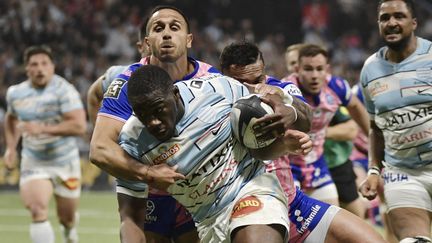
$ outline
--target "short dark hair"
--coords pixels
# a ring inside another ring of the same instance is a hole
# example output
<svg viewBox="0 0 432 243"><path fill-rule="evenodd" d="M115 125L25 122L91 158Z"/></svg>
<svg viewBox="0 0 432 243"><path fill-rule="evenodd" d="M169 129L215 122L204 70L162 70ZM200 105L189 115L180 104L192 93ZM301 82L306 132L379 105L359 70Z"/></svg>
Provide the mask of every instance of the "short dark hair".
<svg viewBox="0 0 432 243"><path fill-rule="evenodd" d="M415 1L413 0L398 0L405 2L405 3L413 18L416 18L416 14ZM385 2L394 1L398 1L396 0L380 0L378 4L377 11L379 13L381 5Z"/></svg>
<svg viewBox="0 0 432 243"><path fill-rule="evenodd" d="M320 54L322 54L328 61L329 56L327 50L326 50L320 46L315 44L306 44L302 46L299 51L299 60L303 57L314 57Z"/></svg>
<svg viewBox="0 0 432 243"><path fill-rule="evenodd" d="M221 71L227 70L231 65L239 65L244 66L255 63L259 58L264 62L263 56L257 45L246 41L241 41L243 42L232 43L224 48L221 54L219 59Z"/></svg>
<svg viewBox="0 0 432 243"><path fill-rule="evenodd" d="M185 14L181 10L174 6L168 5L157 5L159 6L154 7L148 16L145 20L143 25L144 29L143 36L147 36L148 34L148 27L149 21L152 16L152 15L158 11L165 9L170 9L175 11L179 13L184 19L186 23L187 27L187 32L190 33L190 26L189 21Z"/></svg>
<svg viewBox="0 0 432 243"><path fill-rule="evenodd" d="M38 54L46 54L53 62L53 56L52 51L50 47L46 45L33 45L35 46L31 46L25 49L23 56L23 60L26 65L31 57L32 56Z"/></svg>
<svg viewBox="0 0 432 243"><path fill-rule="evenodd" d="M150 65L144 65L135 70L131 75L128 82L128 91L127 91L129 103L130 103L132 107L142 104L142 99L151 94L164 93L173 89L173 81L167 72L163 69L157 66L148 64Z"/></svg>

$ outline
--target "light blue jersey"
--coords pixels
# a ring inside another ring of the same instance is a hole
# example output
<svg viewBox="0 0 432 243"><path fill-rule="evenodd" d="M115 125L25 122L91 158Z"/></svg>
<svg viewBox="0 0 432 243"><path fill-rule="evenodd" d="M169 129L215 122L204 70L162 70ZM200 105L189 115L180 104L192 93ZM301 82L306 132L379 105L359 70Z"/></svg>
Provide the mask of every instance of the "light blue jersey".
<svg viewBox="0 0 432 243"><path fill-rule="evenodd" d="M84 108L79 94L71 84L58 75L54 75L45 88L37 89L32 86L30 81L28 80L16 85L9 87L7 94L8 112L15 116L21 121L29 121L46 124L57 124L62 121L64 113ZM54 136L46 134L41 134L34 137L23 133L23 146L22 155L33 160L50 163L61 164L69 163L78 158L78 149L75 137L71 136Z"/></svg>
<svg viewBox="0 0 432 243"><path fill-rule="evenodd" d="M185 108L185 114L176 126L176 135L167 141L160 142L152 136L135 116L131 117L125 124L120 135L120 144L130 155L148 165L166 163L172 166L178 165L178 171L186 176L185 180L178 181L168 188L168 192L183 205L187 208L192 215L196 224L220 212L233 201L242 187L253 178L264 172L264 164L259 161L252 159L246 149L239 144L232 136L229 118L232 105L237 99L249 93L246 87L242 85L237 81L219 74L214 74L202 77L175 83L179 89Z"/></svg>
<svg viewBox="0 0 432 243"><path fill-rule="evenodd" d="M107 69L104 75L104 79L102 81L102 89L103 93L105 93L110 85L118 75L124 72L128 67L128 65L123 66L121 65L114 65L116 66L111 66L111 67Z"/></svg>
<svg viewBox="0 0 432 243"><path fill-rule="evenodd" d="M417 47L414 53L400 63L390 63L384 57L388 47L384 47L367 59L361 73L360 78L364 95L366 108L377 125L383 132L385 143L385 161L393 166L409 168L415 168L432 163L432 42L421 38L417 38Z"/></svg>

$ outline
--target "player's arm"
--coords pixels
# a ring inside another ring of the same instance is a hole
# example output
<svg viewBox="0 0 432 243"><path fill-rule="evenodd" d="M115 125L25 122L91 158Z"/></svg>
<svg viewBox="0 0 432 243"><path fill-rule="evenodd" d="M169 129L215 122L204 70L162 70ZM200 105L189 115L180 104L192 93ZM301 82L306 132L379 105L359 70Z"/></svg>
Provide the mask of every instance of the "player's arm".
<svg viewBox="0 0 432 243"><path fill-rule="evenodd" d="M360 127L365 134L369 134L369 126L370 128L369 120L369 116L364 106L361 102L356 96L352 96L351 99L346 107L348 110L352 118Z"/></svg>
<svg viewBox="0 0 432 243"><path fill-rule="evenodd" d="M63 113L63 119L60 123L54 124L46 124L38 122L32 121L26 122L20 121L17 125L18 129L23 133L30 135L48 134L54 136L78 136L83 135L86 131L86 117L84 109L80 108L67 112Z"/></svg>
<svg viewBox="0 0 432 243"><path fill-rule="evenodd" d="M358 126L355 121L351 119L344 122L331 126L327 127L326 132L326 138L332 139L336 141L350 141L354 139L357 135L359 130Z"/></svg>
<svg viewBox="0 0 432 243"><path fill-rule="evenodd" d="M87 111L89 118L90 122L94 125L97 117L97 114L101 106L102 98L103 100L102 80L105 79L105 74L101 76L90 86L90 87L87 93Z"/></svg>
<svg viewBox="0 0 432 243"><path fill-rule="evenodd" d="M291 106L295 109L296 116L296 120L291 125L291 129L295 129L303 132L307 132L310 130L312 117L312 111L310 107L307 103L300 99L295 96L295 94L289 94L288 91L277 86L269 85L260 83L256 85L246 85L249 89L249 86L254 87L253 92L258 93L263 95L270 94L276 94L280 95L283 99L283 101L286 105ZM300 90L296 87L294 87L297 95L301 95ZM288 86L292 88L292 85Z"/></svg>
<svg viewBox="0 0 432 243"><path fill-rule="evenodd" d="M4 123L5 138L6 146L4 157L5 164L8 169L12 169L15 167L16 159L16 148L19 141L19 139L21 135L17 128L18 121L17 117L9 112L6 112Z"/></svg>
<svg viewBox="0 0 432 243"><path fill-rule="evenodd" d="M384 145L385 143L383 134L381 129L377 127L376 123L372 120L370 120L370 124L369 143L369 168L376 166L379 168L383 168L382 162L384 159L384 151L385 147Z"/></svg>
<svg viewBox="0 0 432 243"><path fill-rule="evenodd" d="M122 128L124 123L118 120L99 115L96 122L90 146L90 161L108 173L117 178L127 179L125 180L144 181L158 188L165 188L167 184L172 184L177 179L184 179L184 176L176 172L176 168L170 167L168 165L164 164L150 166L142 163L130 156L118 143L118 137ZM161 183L165 186L160 186Z"/></svg>
<svg viewBox="0 0 432 243"><path fill-rule="evenodd" d="M369 164L368 175L365 181L363 181L359 188L359 190L363 196L370 200L374 199L377 194L377 189L379 184L380 174L382 166L382 162L384 159L384 137L382 132L377 126L375 122L372 119L370 122L369 145Z"/></svg>

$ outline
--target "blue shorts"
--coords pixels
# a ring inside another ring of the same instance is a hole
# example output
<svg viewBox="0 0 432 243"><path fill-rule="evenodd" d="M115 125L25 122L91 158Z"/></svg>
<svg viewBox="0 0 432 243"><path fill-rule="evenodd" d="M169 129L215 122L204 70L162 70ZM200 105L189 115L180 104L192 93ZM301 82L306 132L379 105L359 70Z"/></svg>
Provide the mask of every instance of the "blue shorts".
<svg viewBox="0 0 432 243"><path fill-rule="evenodd" d="M145 230L160 234L168 238L174 238L192 230L195 230L195 225L193 220L189 212L171 196L167 195L157 195L149 193L147 201L147 209L146 222L144 226Z"/></svg>
<svg viewBox="0 0 432 243"><path fill-rule="evenodd" d="M330 206L329 204L325 203L309 197L297 188L296 195L294 199L290 204L289 211L290 227L289 242L303 242L308 236L315 228L324 216Z"/></svg>
<svg viewBox="0 0 432 243"><path fill-rule="evenodd" d="M323 155L319 159L312 163L299 166L292 163L291 168L294 180L300 183L302 189L304 190L321 188L322 187L334 183L327 165Z"/></svg>

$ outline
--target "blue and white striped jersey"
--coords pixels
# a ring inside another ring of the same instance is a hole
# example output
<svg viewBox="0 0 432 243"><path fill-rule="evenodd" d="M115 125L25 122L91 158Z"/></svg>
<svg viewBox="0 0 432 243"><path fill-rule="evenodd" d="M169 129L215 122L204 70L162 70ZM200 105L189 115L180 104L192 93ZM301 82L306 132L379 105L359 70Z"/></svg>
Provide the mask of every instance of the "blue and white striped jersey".
<svg viewBox="0 0 432 243"><path fill-rule="evenodd" d="M82 109L83 105L79 94L73 85L58 75L54 75L52 79L45 88L37 89L32 86L30 79L18 84L10 87L7 92L8 111L15 116L21 121L29 121L46 124L57 124L61 122L63 118L63 113L78 109ZM64 164L76 159L78 152L75 136L55 136L43 134L34 137L23 133L23 144L22 155L38 161L50 163Z"/></svg>
<svg viewBox="0 0 432 243"><path fill-rule="evenodd" d="M421 38L417 38L417 47L414 53L400 63L391 63L384 59L387 47L383 47L376 53L367 59L361 73L360 78L364 95L366 108L377 125L383 132L385 143L385 161L391 165L408 168L417 168L432 162L432 42Z"/></svg>
<svg viewBox="0 0 432 243"><path fill-rule="evenodd" d="M233 103L241 97L249 93L246 87L237 81L219 74L211 74L211 75L175 83L179 89L185 108L185 113L176 126L176 135L167 141L159 141L152 136L135 116L128 119L124 126L120 135L120 144L130 155L146 164L155 164L166 163L172 166L178 165L178 171L186 176L186 180L180 180L168 188L168 192L191 212L196 223L200 222L224 209L227 205L231 203L242 187L254 177L264 172L264 164L252 158L244 147L239 144L232 136L229 116Z"/></svg>

